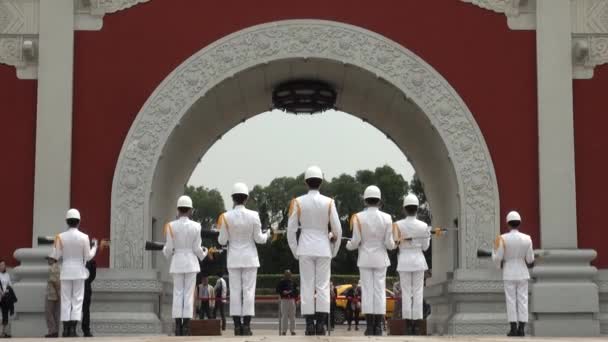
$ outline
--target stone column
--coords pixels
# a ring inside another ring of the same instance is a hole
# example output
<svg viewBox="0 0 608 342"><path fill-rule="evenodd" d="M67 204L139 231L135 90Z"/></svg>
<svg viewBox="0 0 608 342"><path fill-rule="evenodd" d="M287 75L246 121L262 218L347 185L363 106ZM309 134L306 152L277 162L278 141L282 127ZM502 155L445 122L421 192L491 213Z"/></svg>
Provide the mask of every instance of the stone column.
<svg viewBox="0 0 608 342"><path fill-rule="evenodd" d="M533 272L536 282L532 284L531 309L534 321L534 334L541 336L586 336L599 334L599 322L595 316L599 309L597 284L591 282L597 270L588 264L595 258L595 251L577 249L577 235L573 111L571 19L571 0L537 0L537 75L538 99L539 164L541 247L548 251L549 255L539 260Z"/></svg>
<svg viewBox="0 0 608 342"><path fill-rule="evenodd" d="M39 21L39 55L38 78L36 134L35 177L33 213L33 246L38 235L53 235L65 227L64 216L70 205L72 114L72 97L74 38L74 0L40 0Z"/></svg>

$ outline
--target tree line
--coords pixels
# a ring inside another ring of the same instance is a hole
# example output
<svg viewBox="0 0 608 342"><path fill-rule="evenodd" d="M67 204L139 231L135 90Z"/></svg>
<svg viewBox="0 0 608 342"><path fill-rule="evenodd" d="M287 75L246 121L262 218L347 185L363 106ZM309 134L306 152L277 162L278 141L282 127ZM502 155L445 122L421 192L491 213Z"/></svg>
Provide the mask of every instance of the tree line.
<svg viewBox="0 0 608 342"><path fill-rule="evenodd" d="M420 198L421 207L419 218L430 224L431 216L426 201L423 185L415 175L409 183L390 166L386 165L372 170L359 170L354 175L342 174L324 182L321 188L321 193L334 199L343 229L343 236L351 237L349 217L364 208L362 194L367 185L376 185L382 190L382 210L390 214L394 221L403 218L402 203L403 197L410 191ZM283 229L287 227L289 203L293 198L303 195L307 192L303 173L295 177L277 177L266 186L257 185L251 189L247 207L259 212L263 230L270 227ZM192 197L194 209L193 219L200 222L204 229L211 229L219 215L225 211L224 201L218 190L201 187L188 186L185 193ZM257 245L261 266L259 270L260 274L282 273L286 268L298 273L298 264L291 254L285 234L281 237L264 245ZM351 251L341 248L336 258L332 259L332 274L357 274L357 251ZM203 269L209 274L215 274L225 268L225 253L211 260L204 260ZM397 262L396 250L388 253L392 263L388 274L394 273ZM207 240L203 243L208 246L217 245L216 241ZM427 253L427 261L431 266L430 249Z"/></svg>

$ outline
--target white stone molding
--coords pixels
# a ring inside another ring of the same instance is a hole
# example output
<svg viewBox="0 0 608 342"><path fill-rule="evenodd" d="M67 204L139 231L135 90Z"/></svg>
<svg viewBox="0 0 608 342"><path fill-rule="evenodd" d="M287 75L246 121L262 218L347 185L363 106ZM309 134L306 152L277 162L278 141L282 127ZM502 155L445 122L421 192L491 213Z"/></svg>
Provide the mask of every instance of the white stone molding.
<svg viewBox="0 0 608 342"><path fill-rule="evenodd" d="M76 11L75 30L100 30L103 25L103 19L104 15L127 9L141 3L147 2L151 0L76 0Z"/></svg>
<svg viewBox="0 0 608 342"><path fill-rule="evenodd" d="M17 71L17 76L21 79L29 79L36 78L37 72L37 54L38 38L39 8L37 0L0 0L0 63L10 65L15 67Z"/></svg>
<svg viewBox="0 0 608 342"><path fill-rule="evenodd" d="M475 268L481 265L475 253L478 247L493 240L499 230L499 199L497 183L492 160L484 139L469 109L453 88L438 72L416 55L402 46L371 31L345 24L319 20L289 20L258 25L232 34L200 50L170 73L151 95L138 113L123 144L117 163L113 180L111 210L111 235L114 242L111 249L111 265L116 268L142 268L146 266L143 245L151 225L148 211L154 173L163 149L171 133L194 102L203 96L212 88L232 76L253 66L285 59L306 57L338 61L356 66L373 73L392 84L421 108L440 135L454 165L459 187L460 205L459 268Z"/></svg>
<svg viewBox="0 0 608 342"><path fill-rule="evenodd" d="M503 13L507 18L507 23L509 28L515 30L533 30L536 24L535 7L535 0L461 0L461 1L475 5L479 7L499 13Z"/></svg>

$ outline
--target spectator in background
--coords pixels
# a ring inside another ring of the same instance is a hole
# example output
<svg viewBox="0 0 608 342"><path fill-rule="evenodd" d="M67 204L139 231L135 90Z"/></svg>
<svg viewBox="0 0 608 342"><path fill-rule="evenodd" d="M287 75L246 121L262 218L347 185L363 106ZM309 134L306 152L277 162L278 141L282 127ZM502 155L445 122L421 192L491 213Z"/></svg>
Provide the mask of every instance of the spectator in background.
<svg viewBox="0 0 608 342"><path fill-rule="evenodd" d="M330 327L331 331L333 331L335 327L335 314L337 307L337 289L332 281L331 283L330 281Z"/></svg>
<svg viewBox="0 0 608 342"><path fill-rule="evenodd" d="M211 307L214 307L214 302L215 294L214 287L209 284L207 275L201 278L201 282L198 287L199 311L199 319L211 319Z"/></svg>
<svg viewBox="0 0 608 342"><path fill-rule="evenodd" d="M355 331L358 331L359 318L361 306L361 293L360 288L357 284L353 284L345 293L347 299L346 316L348 324L347 332L351 330L352 321L355 320Z"/></svg>
<svg viewBox="0 0 608 342"><path fill-rule="evenodd" d="M218 276L214 289L216 301L215 299L214 315L215 318L218 318L217 313L220 312L220 316L222 324L222 330L226 330L226 322L224 310L224 304L226 303L227 293L227 285L223 277L223 272L219 272L217 276Z"/></svg>
<svg viewBox="0 0 608 342"><path fill-rule="evenodd" d="M401 300L402 296L401 291L401 286L399 281L396 281L393 285L393 295L394 307L393 312L392 319L400 319L402 315L402 311Z"/></svg>
<svg viewBox="0 0 608 342"><path fill-rule="evenodd" d="M81 328L82 328L84 338L85 337L93 337L93 336L90 330L90 309L92 293L92 283L96 277L96 261L92 259L87 261L85 265L86 269L89 271L89 275L85 282L85 287L83 303ZM102 243L101 248L103 248L103 241Z"/></svg>
<svg viewBox="0 0 608 342"><path fill-rule="evenodd" d="M280 319L281 331L281 335L286 335L288 321L289 319L289 328L292 336L296 334L295 329L296 300L299 294L296 283L293 281L291 272L289 269L284 271L284 278L277 283L276 291L280 298L280 311L281 315Z"/></svg>
<svg viewBox="0 0 608 342"><path fill-rule="evenodd" d="M0 337L11 338L10 329L9 314L10 316L14 315L14 303L16 302L16 298L12 289L12 283L10 278L10 274L7 272L6 267L4 260L0 260L0 305L2 316L2 334Z"/></svg>
<svg viewBox="0 0 608 342"><path fill-rule="evenodd" d="M55 259L50 256L46 257L49 267L49 275L47 283L45 307L45 316L47 325L48 333L45 337L50 338L55 338L59 336L60 312L61 308L60 295L60 266L56 259Z"/></svg>

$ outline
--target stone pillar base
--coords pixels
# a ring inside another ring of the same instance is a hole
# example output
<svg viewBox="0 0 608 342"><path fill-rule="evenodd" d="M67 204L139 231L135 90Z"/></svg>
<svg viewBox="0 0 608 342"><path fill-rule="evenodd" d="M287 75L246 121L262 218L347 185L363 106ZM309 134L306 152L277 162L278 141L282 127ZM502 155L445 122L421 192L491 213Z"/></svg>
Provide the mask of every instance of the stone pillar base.
<svg viewBox="0 0 608 342"><path fill-rule="evenodd" d="M599 336L600 332L598 285L594 282L598 270L589 264L596 256L596 252L592 250L574 249L570 250L545 250L547 254L537 259L536 264L532 271L532 275L535 280L531 287L530 309L534 316L533 329L535 336Z"/></svg>
<svg viewBox="0 0 608 342"><path fill-rule="evenodd" d="M98 269L96 279L93 283L93 291L91 309L91 329L94 336L115 335L148 335L161 334L163 329L159 318L162 292L162 284L158 278L158 272L154 270L128 269ZM50 248L27 248L17 250L14 254L15 258L20 261L20 265L13 270L15 282L14 287L18 300L15 310L16 314L12 324L12 332L14 337L43 337L47 332L44 311L46 286L48 278L48 266L45 258L50 252Z"/></svg>
<svg viewBox="0 0 608 342"><path fill-rule="evenodd" d="M448 335L504 335L508 329L505 307L503 286L500 271L492 269L459 269L449 276L446 282L430 286L425 289L425 299L431 306L432 312L428 319L429 334Z"/></svg>

